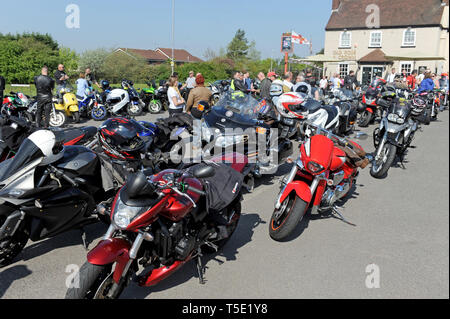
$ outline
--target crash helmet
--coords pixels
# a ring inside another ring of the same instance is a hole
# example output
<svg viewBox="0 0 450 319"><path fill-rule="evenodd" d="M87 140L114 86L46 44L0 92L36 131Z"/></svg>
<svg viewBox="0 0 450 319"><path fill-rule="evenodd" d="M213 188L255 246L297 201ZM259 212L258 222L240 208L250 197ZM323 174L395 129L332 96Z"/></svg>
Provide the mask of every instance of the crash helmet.
<svg viewBox="0 0 450 319"><path fill-rule="evenodd" d="M308 95L310 94L309 89L307 85L300 85L296 88L296 92L301 93Z"/></svg>
<svg viewBox="0 0 450 319"><path fill-rule="evenodd" d="M427 101L422 97L420 95L416 95L412 100L411 105L411 114L414 116L418 116L422 114L427 105Z"/></svg>
<svg viewBox="0 0 450 319"><path fill-rule="evenodd" d="M111 118L105 121L100 127L98 133L100 144L105 154L115 159L122 160L140 160L145 147L145 142L140 136L138 128L141 126L134 120L121 117L117 117L115 118Z"/></svg>
<svg viewBox="0 0 450 319"><path fill-rule="evenodd" d="M276 107L281 116L289 118L294 118L301 119L305 118L308 114L308 109L304 106L307 98L304 93L292 92L288 92L281 95L277 100Z"/></svg>
<svg viewBox="0 0 450 319"><path fill-rule="evenodd" d="M272 101L276 106L276 104L278 99L283 93L283 82L280 80L274 80L271 85L269 94Z"/></svg>
<svg viewBox="0 0 450 319"><path fill-rule="evenodd" d="M63 157L64 153L64 133L60 131L38 130L27 137L31 142L35 144L42 154L43 158L39 165L46 165L55 162Z"/></svg>
<svg viewBox="0 0 450 319"><path fill-rule="evenodd" d="M15 95L15 99L14 101L17 106L21 106L24 107L28 106L28 105L30 101L28 97L24 94L19 92Z"/></svg>
<svg viewBox="0 0 450 319"><path fill-rule="evenodd" d="M209 103L205 101L201 100L203 101L199 101L196 105L194 104L191 109L191 113L193 117L197 119L201 119L206 112L209 111L210 107Z"/></svg>
<svg viewBox="0 0 450 319"><path fill-rule="evenodd" d="M108 90L110 88L110 84L108 80L102 80L101 82L101 86L104 91Z"/></svg>

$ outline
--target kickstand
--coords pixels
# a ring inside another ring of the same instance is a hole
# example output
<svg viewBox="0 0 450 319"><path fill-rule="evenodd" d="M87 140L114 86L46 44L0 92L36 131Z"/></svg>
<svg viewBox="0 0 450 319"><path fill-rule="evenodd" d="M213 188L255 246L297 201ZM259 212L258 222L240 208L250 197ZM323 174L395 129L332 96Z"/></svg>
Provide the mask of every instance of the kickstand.
<svg viewBox="0 0 450 319"><path fill-rule="evenodd" d="M206 282L204 278L204 269L201 258L202 256L200 249L199 249L198 253L195 259L196 259L196 268L198 275L200 284L205 284Z"/></svg>
<svg viewBox="0 0 450 319"><path fill-rule="evenodd" d="M80 229L82 242L83 244L83 246L87 252L88 248L88 245L86 237L86 233L84 228L82 228Z"/></svg>
<svg viewBox="0 0 450 319"><path fill-rule="evenodd" d="M334 206L332 208L332 212L339 216L339 219L344 222L352 226L356 226L356 225L346 220L343 215L342 215L338 209L340 207Z"/></svg>

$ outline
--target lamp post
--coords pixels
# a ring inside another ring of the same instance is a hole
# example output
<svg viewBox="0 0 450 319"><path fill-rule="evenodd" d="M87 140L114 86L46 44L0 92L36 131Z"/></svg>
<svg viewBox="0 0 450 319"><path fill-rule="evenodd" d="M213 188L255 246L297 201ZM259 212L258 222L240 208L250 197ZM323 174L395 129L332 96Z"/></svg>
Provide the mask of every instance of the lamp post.
<svg viewBox="0 0 450 319"><path fill-rule="evenodd" d="M175 0L172 0L172 53L171 66L171 70L173 76L174 70L174 10Z"/></svg>

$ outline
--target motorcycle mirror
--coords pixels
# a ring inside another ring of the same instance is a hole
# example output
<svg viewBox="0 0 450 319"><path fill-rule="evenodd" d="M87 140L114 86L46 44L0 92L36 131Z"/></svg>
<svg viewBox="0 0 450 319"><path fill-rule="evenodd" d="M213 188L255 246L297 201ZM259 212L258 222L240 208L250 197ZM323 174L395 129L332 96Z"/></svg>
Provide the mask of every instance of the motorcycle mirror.
<svg viewBox="0 0 450 319"><path fill-rule="evenodd" d="M126 184L127 188L127 192L130 198L133 198L139 196L142 190L147 183L147 179L144 173L143 172L139 172L134 174L129 177Z"/></svg>
<svg viewBox="0 0 450 319"><path fill-rule="evenodd" d="M363 132L358 132L355 134L355 138L361 140L366 140L368 138L368 134L367 134Z"/></svg>

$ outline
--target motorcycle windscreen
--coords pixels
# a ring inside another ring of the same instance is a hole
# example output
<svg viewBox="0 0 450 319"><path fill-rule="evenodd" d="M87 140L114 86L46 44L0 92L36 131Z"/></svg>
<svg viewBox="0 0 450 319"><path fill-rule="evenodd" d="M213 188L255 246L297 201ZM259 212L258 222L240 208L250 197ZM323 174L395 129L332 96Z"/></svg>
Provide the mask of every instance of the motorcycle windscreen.
<svg viewBox="0 0 450 319"><path fill-rule="evenodd" d="M397 101L393 103L392 103L390 107L388 112L391 114L395 114L404 119L406 119L409 114L410 114L411 110L411 106L407 103Z"/></svg>
<svg viewBox="0 0 450 319"><path fill-rule="evenodd" d="M0 182L10 177L32 162L40 158L45 157L40 148L29 139L27 138L23 142L15 156L9 161L3 163L8 166L4 167L2 166L0 170Z"/></svg>
<svg viewBox="0 0 450 319"><path fill-rule="evenodd" d="M249 94L244 94L242 96L235 94L233 96L232 92L228 92L223 95L215 105L214 104L213 110L222 111L220 110L233 111L232 115L248 119L256 120L260 111L261 106L259 101L254 98Z"/></svg>

